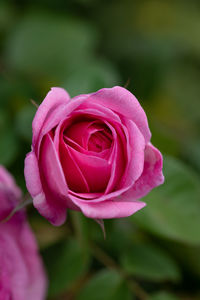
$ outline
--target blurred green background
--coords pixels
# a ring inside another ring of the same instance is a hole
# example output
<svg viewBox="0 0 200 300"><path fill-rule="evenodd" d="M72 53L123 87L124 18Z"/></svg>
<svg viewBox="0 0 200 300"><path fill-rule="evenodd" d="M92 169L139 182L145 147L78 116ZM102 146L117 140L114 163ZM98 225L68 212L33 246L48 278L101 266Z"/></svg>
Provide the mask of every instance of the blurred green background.
<svg viewBox="0 0 200 300"><path fill-rule="evenodd" d="M100 88L128 84L128 89L136 95L147 114L152 134L152 143L159 148L164 155L165 184L150 193L145 199L147 207L129 218L105 221L107 236L105 242L99 227L94 221L87 219L79 213L69 212L67 223L58 228L52 226L31 207L28 208L29 219L38 240L49 278L49 299L60 300L117 300L146 299L153 300L200 299L200 114L200 0L75 0L20 0L0 0L0 163L5 165L14 175L17 182L26 193L23 172L25 154L30 150L32 130L31 125L35 110L29 99L40 103L52 85L66 88L72 97L80 93L93 92Z"/></svg>

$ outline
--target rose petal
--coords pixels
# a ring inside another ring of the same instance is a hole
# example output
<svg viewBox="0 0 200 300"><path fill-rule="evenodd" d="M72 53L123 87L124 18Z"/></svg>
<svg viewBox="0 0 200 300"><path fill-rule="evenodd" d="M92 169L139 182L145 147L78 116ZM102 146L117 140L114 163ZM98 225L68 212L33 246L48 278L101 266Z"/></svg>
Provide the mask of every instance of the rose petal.
<svg viewBox="0 0 200 300"><path fill-rule="evenodd" d="M63 123L62 124L66 122L71 123L71 118L79 115L79 112L76 112L76 110L85 100L86 95L81 95L79 96L74 98L69 101L61 102L56 104L56 98L55 101L55 105L51 107L49 107L49 110L41 126L40 130L38 130L37 126L35 126L40 119L40 107L39 107L34 119L33 124L33 146L35 150L37 155L38 155L39 150L41 141L44 135L46 134L53 128L57 125L59 126L59 123Z"/></svg>
<svg viewBox="0 0 200 300"><path fill-rule="evenodd" d="M66 129L64 135L75 141L77 143L84 148L87 149L88 141L91 135L92 134L99 130L99 126L97 126L96 121L81 121L71 125L70 127Z"/></svg>
<svg viewBox="0 0 200 300"><path fill-rule="evenodd" d="M69 146L68 146L70 151L86 180L89 186L90 190L90 192L100 192L105 189L109 179L110 175L111 167L106 160L96 156L92 156L86 155L77 151Z"/></svg>
<svg viewBox="0 0 200 300"><path fill-rule="evenodd" d="M60 161L52 140L49 135L48 133L43 139L43 142L40 150L41 152L40 158L39 161L39 165L42 171L48 186L51 187L51 190L60 195L66 196L68 192L68 188Z"/></svg>
<svg viewBox="0 0 200 300"><path fill-rule="evenodd" d="M104 195L104 192L100 193L78 193L73 191L69 191L69 197L76 200L80 200L84 202L89 200L93 200L95 203L95 201L99 202L102 200L98 201L98 199Z"/></svg>
<svg viewBox="0 0 200 300"><path fill-rule="evenodd" d="M0 299L4 300L13 299L27 300L28 299L33 300L37 299L40 300L45 299L47 284L46 276L44 272L43 266L38 253L35 239L27 223L21 220L15 224L10 221L5 224L1 224L0 235L0 252L1 276ZM8 295L8 298L4 297Z"/></svg>
<svg viewBox="0 0 200 300"><path fill-rule="evenodd" d="M146 115L140 104L133 94L124 88L122 87L116 86L112 88L104 88L100 90L95 93L84 96L86 97L85 101L89 103L96 103L104 106L108 109L109 108L113 111L133 121L137 126L142 133L145 138L146 143L150 142L151 134L148 125L148 123Z"/></svg>
<svg viewBox="0 0 200 300"><path fill-rule="evenodd" d="M16 185L14 180L7 170L2 166L0 166L0 206L0 221L4 220L18 204L20 200L21 195L21 191L20 190Z"/></svg>
<svg viewBox="0 0 200 300"><path fill-rule="evenodd" d="M164 182L164 177L162 171L162 156L158 149L157 149L152 145L150 143L146 146L145 151L145 156L144 169L142 174L138 180L135 183L132 188L123 194L121 195L119 199L121 199L125 201L130 201L139 199L143 197L148 193L154 188L160 185Z"/></svg>
<svg viewBox="0 0 200 300"><path fill-rule="evenodd" d="M78 118L90 117L92 119L96 119L101 121L102 122L108 121L112 123L120 123L121 125L121 120L118 115L113 112L105 107L93 103L92 102L88 109L88 104L84 102L85 98L89 95L81 95L81 97L76 97L71 99L67 106L67 111L64 119L60 122L59 123L55 130L54 143L56 147L56 149L58 149L60 138L60 136L66 128L70 127L74 121ZM50 130L52 127L49 129L49 127L47 128ZM70 117L69 113L71 113Z"/></svg>
<svg viewBox="0 0 200 300"><path fill-rule="evenodd" d="M39 256L35 239L27 223L25 211L23 210L18 211L6 222L2 222L0 225L0 299L4 300L13 299L17 299L24 300L29 299L31 300L36 299L40 300L45 299L47 283L42 263ZM8 208L9 206L10 200L17 203L19 199L15 199L19 194L15 194L16 186L14 180L8 172L2 167L0 167L0 193L6 192L0 195L1 204L0 213L1 216L4 209L4 201Z"/></svg>
<svg viewBox="0 0 200 300"><path fill-rule="evenodd" d="M64 89L55 87L51 89L51 90L47 95L39 107L34 118L32 126L33 128L33 144L35 144L37 140L46 118L48 117L49 113L54 111L59 108L60 104L62 106L63 104L66 105L70 98L68 94Z"/></svg>
<svg viewBox="0 0 200 300"><path fill-rule="evenodd" d="M124 175L120 184L120 185L119 189L125 187L133 185L135 181L139 178L142 173L144 165L144 157L145 141L143 136L138 128L134 122L129 120L124 120L125 126L123 126L126 137L127 150L128 158L127 167Z"/></svg>
<svg viewBox="0 0 200 300"><path fill-rule="evenodd" d="M81 115L87 114L92 116L101 117L98 119L102 120L103 119L108 121L121 123L121 119L120 119L119 115L110 109L100 104L94 103L92 100L91 102L87 101L83 101L78 108L77 111L78 114ZM91 94L87 94L89 95L84 95L84 100L88 98ZM76 97L71 99L73 100L71 101L76 101Z"/></svg>
<svg viewBox="0 0 200 300"><path fill-rule="evenodd" d="M4 167L0 165L0 184L1 184L5 187L11 191L12 191L12 192L17 199L19 199L21 195L21 191L20 190L17 186L13 178L9 173Z"/></svg>
<svg viewBox="0 0 200 300"><path fill-rule="evenodd" d="M84 203L76 201L75 201L77 205L78 205L85 216L89 218L98 219L102 219L117 218L126 217L131 215L142 208L146 205L144 202L137 201L127 202L117 202L110 200L106 201L105 201L97 203L92 203L89 201Z"/></svg>
<svg viewBox="0 0 200 300"><path fill-rule="evenodd" d="M83 140L85 135L87 135L87 130L91 123L90 121L81 121L71 125L70 127L65 130L65 136L70 138L80 145L81 146L85 148L83 145Z"/></svg>
<svg viewBox="0 0 200 300"><path fill-rule="evenodd" d="M30 153L28 153L25 159L25 163L24 172L26 182L26 186L28 190L32 197L34 197L42 192L42 186L39 171L38 162L35 154L32 150Z"/></svg>
<svg viewBox="0 0 200 300"><path fill-rule="evenodd" d="M28 272L26 276L27 284L27 288L26 292L27 292L25 299L31 300L40 299L44 299L46 294L47 289L47 285L46 274L44 274L43 266L38 256L38 251L36 242L35 237L27 223L25 223L21 229L21 234L17 235L16 239L20 249L22 257L26 264L25 267ZM17 268L16 276L16 280L21 282L21 279L19 275L19 271ZM18 288L22 290L20 283Z"/></svg>
<svg viewBox="0 0 200 300"><path fill-rule="evenodd" d="M112 144L110 148L111 149L106 149L100 152L95 152L88 150L87 150L80 145L80 144L66 136L64 134L65 129L71 126L74 120L74 114L73 117L65 120L64 121L59 123L59 124L56 128L53 140L55 147L56 151L59 152L59 150L60 140L63 139L66 144L68 144L78 151L85 154L90 155L94 155L100 157L104 159L109 159L110 152L112 151ZM86 137L86 141L84 139L84 145L87 149L87 147L85 144L85 142L87 142L87 135ZM82 139L77 140L82 144ZM95 122L92 121L91 124Z"/></svg>
<svg viewBox="0 0 200 300"><path fill-rule="evenodd" d="M150 144L148 144L145 151L145 158L144 171L138 180L133 184L131 189L129 185L123 188L117 190L108 194L101 194L103 193L97 194L88 194L80 193L82 194L77 193L69 194L69 196L73 202L80 206L84 203L85 204L89 203L97 203L111 199L114 199L114 201L133 201L139 199L144 196L153 188L163 183L164 179L162 172L162 156L158 150ZM137 145L137 143L134 144Z"/></svg>
<svg viewBox="0 0 200 300"><path fill-rule="evenodd" d="M63 224L66 220L66 215L67 211L66 207L60 206L56 204L57 198L57 197L53 195L49 195L51 194L46 192L45 193L41 192L43 193L39 194L33 198L33 203L34 207L38 210L40 214L46 218L51 224L55 226L59 226Z"/></svg>
<svg viewBox="0 0 200 300"><path fill-rule="evenodd" d="M28 293L27 287L29 286L28 282L29 278L29 272L24 261L23 255L22 255L20 247L13 236L12 228L6 229L4 225L1 229L0 241L2 250L0 254L3 255L4 259L1 263L1 268L7 272L6 276L10 286L7 286L10 292L10 297L5 299L14 299L12 296L15 292L14 296L18 298L15 299L19 299L25 300ZM8 262L8 257L10 257L12 264L12 270ZM20 235L20 230L17 230L17 234ZM4 281L3 285L6 285L6 279ZM14 233L16 233L16 229L14 229ZM5 300L1 296L0 299ZM1 295L1 288L0 290L0 297ZM14 284L15 288L12 288ZM6 250L6 254L4 253Z"/></svg>
<svg viewBox="0 0 200 300"><path fill-rule="evenodd" d="M112 167L111 172L111 176L106 189L105 194L107 194L112 191L113 191L119 181L123 175L126 161L126 153L123 152L124 148L123 144L124 138L123 133L119 132L119 128L118 130L118 134L117 134L115 129L108 123L107 122L107 126L111 128L110 129L112 132L113 138L113 142L114 144L112 153L110 157L109 162L110 163Z"/></svg>
<svg viewBox="0 0 200 300"><path fill-rule="evenodd" d="M86 155L95 156L99 157L103 159L109 160L111 150L112 150L112 146L111 149L107 149L106 149L100 152L96 152L89 150L87 150L83 148L78 144L69 138L65 138L64 136L64 141L65 143L73 148L79 152L80 152Z"/></svg>
<svg viewBox="0 0 200 300"><path fill-rule="evenodd" d="M34 152L30 152L27 156L25 160L25 170L24 172L26 181L26 185L29 192L33 198L33 203L40 213L42 215L46 218L54 225L58 226L64 223L66 219L66 207L64 207L60 203L60 207L58 204L58 197L48 192L48 188L44 194L44 187L42 186L40 173L39 172L38 162ZM44 181L42 185L45 185Z"/></svg>
<svg viewBox="0 0 200 300"><path fill-rule="evenodd" d="M81 170L79 165L74 158L70 150L68 145L66 145L61 139L60 144L60 157L62 165L68 185L71 190L86 192L89 192L89 187L87 182Z"/></svg>

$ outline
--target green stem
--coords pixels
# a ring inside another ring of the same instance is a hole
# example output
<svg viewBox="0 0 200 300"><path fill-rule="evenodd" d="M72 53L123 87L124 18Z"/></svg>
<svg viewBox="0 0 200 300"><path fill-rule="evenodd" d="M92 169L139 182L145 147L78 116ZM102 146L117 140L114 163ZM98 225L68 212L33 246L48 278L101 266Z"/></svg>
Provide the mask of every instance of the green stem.
<svg viewBox="0 0 200 300"><path fill-rule="evenodd" d="M115 262L112 257L111 257L98 246L97 245L93 243L88 241L87 237L85 237L85 234L82 221L81 216L78 212L71 211L72 223L75 233L76 236L80 244L80 248L81 246L84 251L88 252L88 250L91 250L93 256L100 262L105 266L108 268L116 270L121 276L121 277L125 279L130 289L140 300L144 300L148 299L148 295L144 289L132 278ZM90 249L88 249L88 246L90 246Z"/></svg>
<svg viewBox="0 0 200 300"><path fill-rule="evenodd" d="M74 211L70 211L71 218L74 231L77 239L82 246L83 242L83 230L81 224L82 226L81 222L80 217L78 213Z"/></svg>
<svg viewBox="0 0 200 300"><path fill-rule="evenodd" d="M14 215L17 212L30 204L34 203L32 202L34 201L30 198L28 199L27 199L19 203L10 213L6 218L1 221L0 220L0 224L5 223L11 219Z"/></svg>
<svg viewBox="0 0 200 300"><path fill-rule="evenodd" d="M131 278L129 276L112 258L99 247L96 245L91 243L90 245L92 252L93 256L98 260L104 265L109 268L116 270L126 281L129 287L136 296L141 300L146 300L148 297L148 295L144 289L140 286L138 282Z"/></svg>

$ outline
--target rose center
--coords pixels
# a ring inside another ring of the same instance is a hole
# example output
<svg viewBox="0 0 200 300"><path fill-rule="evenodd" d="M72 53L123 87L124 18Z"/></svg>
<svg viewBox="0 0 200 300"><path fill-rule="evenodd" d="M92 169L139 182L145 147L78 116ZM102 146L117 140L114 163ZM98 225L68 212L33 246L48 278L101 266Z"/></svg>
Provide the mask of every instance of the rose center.
<svg viewBox="0 0 200 300"><path fill-rule="evenodd" d="M111 173L111 164L109 160L113 152L113 138L112 133L108 126L102 121L90 119L83 120L77 120L63 131L63 141L60 147L60 155L63 168L68 185L71 191L85 193L97 193L105 191L106 187L108 184Z"/></svg>
<svg viewBox="0 0 200 300"><path fill-rule="evenodd" d="M80 145L83 148L88 151L97 152L102 152L102 151L110 148L112 143L112 134L109 128L103 123L99 121L85 121L83 122L79 122L72 125L66 130L64 135L67 140L69 139Z"/></svg>
<svg viewBox="0 0 200 300"><path fill-rule="evenodd" d="M91 135L88 142L88 149L89 151L100 152L106 149L109 149L111 145L112 141L111 140L106 134L105 130L102 129L101 131L98 131Z"/></svg>

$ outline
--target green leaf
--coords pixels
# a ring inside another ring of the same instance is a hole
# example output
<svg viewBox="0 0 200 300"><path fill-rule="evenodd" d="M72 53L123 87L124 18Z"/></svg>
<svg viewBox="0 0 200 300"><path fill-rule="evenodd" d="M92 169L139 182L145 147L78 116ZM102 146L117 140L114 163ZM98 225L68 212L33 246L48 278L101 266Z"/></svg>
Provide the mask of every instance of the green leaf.
<svg viewBox="0 0 200 300"><path fill-rule="evenodd" d="M86 272L89 265L89 261L88 256L83 255L82 250L79 244L76 240L71 240L68 242L61 242L52 246L48 247L43 253L44 260L46 267L48 275L49 281L49 296L55 296L62 292L67 290L73 285L75 281L81 278Z"/></svg>
<svg viewBox="0 0 200 300"><path fill-rule="evenodd" d="M177 62L176 64L174 63L169 70L168 76L165 79L161 87L162 88L161 93L170 99L173 99L175 107L178 107L184 119L188 120L192 124L198 124L199 120L199 114L200 104L199 99L200 87L198 78L199 74L199 71L196 65L186 65L183 63ZM184 90L182 86L187 86L188 88ZM190 132L191 137L196 132ZM188 101L189 98L192 101ZM182 136L182 137L184 141L184 136Z"/></svg>
<svg viewBox="0 0 200 300"><path fill-rule="evenodd" d="M18 154L19 150L19 144L16 135L15 130L11 124L9 113L8 114L7 110L0 107L0 164L2 164L6 166L10 166L16 158Z"/></svg>
<svg viewBox="0 0 200 300"><path fill-rule="evenodd" d="M183 245L182 243L178 243L173 241L169 242L170 241L166 241L167 246L173 254L173 255L179 262L183 267L185 272L189 277L194 276L195 279L199 280L200 278L200 255L199 257L200 250L200 246Z"/></svg>
<svg viewBox="0 0 200 300"><path fill-rule="evenodd" d="M149 40L156 39L159 41L163 40L167 43L172 47L174 44L174 51L180 51L184 48L188 53L190 52L195 55L199 55L200 46L200 42L199 31L200 27L199 12L195 5L191 6L187 1L183 2L181 7L179 1L175 1L171 2L167 1L152 0L142 3L137 13L137 19L136 17L137 24L133 24L138 27L139 32ZM161 10L165 12L165 14L160 14ZM186 29L190 28L190 30Z"/></svg>
<svg viewBox="0 0 200 300"><path fill-rule="evenodd" d="M160 291L160 292L155 293L151 295L148 299L149 300L177 300L180 298L178 298L172 294L168 292L164 291Z"/></svg>
<svg viewBox="0 0 200 300"><path fill-rule="evenodd" d="M120 85L120 78L118 73L109 61L102 60L98 61L95 60L89 63L88 63L80 68L75 72L71 73L63 83L62 86L67 89L67 90L72 97L78 95L78 94L89 93L93 92L101 88L106 87L111 87L115 85Z"/></svg>
<svg viewBox="0 0 200 300"><path fill-rule="evenodd" d="M7 166L11 165L16 158L18 154L19 148L18 140L17 139L15 133L12 128L8 127L9 128L4 128L4 130L0 130L0 164Z"/></svg>
<svg viewBox="0 0 200 300"><path fill-rule="evenodd" d="M174 158L168 157L164 157L164 167L165 183L161 186L155 189L143 200L147 202L147 207L130 218L134 221L138 223L141 227L150 232L159 236L176 240L192 244L200 244L200 233L199 235L200 221L199 215L200 209L200 179L198 175L180 161Z"/></svg>
<svg viewBox="0 0 200 300"><path fill-rule="evenodd" d="M63 17L55 14L46 13L37 11L29 13L19 22L7 41L5 53L8 64L14 69L29 75L34 75L38 78L45 76L49 79L61 79L66 78L66 74L69 74L76 69L80 68L82 64L89 60L96 42L95 34L95 30L86 23L68 16Z"/></svg>
<svg viewBox="0 0 200 300"><path fill-rule="evenodd" d="M133 299L130 292L127 287L124 283L123 280L117 272L113 270L104 270L106 269L102 270L96 274L92 278L83 288L77 298L79 300L103 300L101 299L108 300L119 300L123 299L125 300L129 300Z"/></svg>
<svg viewBox="0 0 200 300"><path fill-rule="evenodd" d="M199 171L200 171L200 150L199 152L200 146L200 141L199 136L195 139L186 140L184 146L183 152L185 156L186 156L188 160L193 166L194 167Z"/></svg>
<svg viewBox="0 0 200 300"><path fill-rule="evenodd" d="M13 24L13 21L15 18L13 11L13 7L11 3L8 2L10 1L0 1L0 33L1 33L10 29L10 28Z"/></svg>
<svg viewBox="0 0 200 300"><path fill-rule="evenodd" d="M180 273L176 264L174 260L170 256L170 255L160 248L154 246L150 244L137 244L133 245L132 249L127 252L127 251L122 255L121 262L124 269L130 274L152 281L163 281L167 280L176 281L180 279Z"/></svg>
<svg viewBox="0 0 200 300"><path fill-rule="evenodd" d="M32 134L32 121L34 116L36 112L36 107L33 106L33 104L29 103L29 105L25 106L20 110L19 111L16 117L16 128L19 135L23 138L29 142L31 142Z"/></svg>

